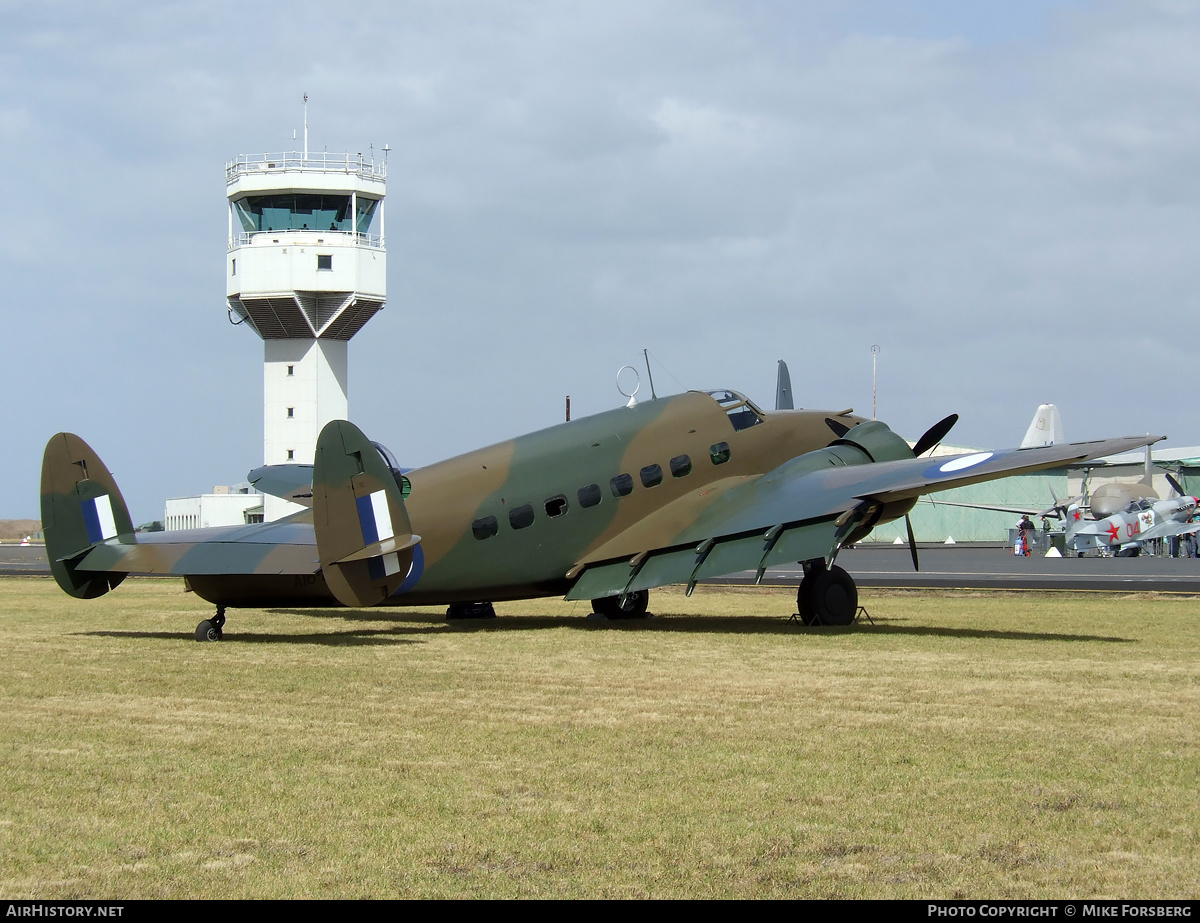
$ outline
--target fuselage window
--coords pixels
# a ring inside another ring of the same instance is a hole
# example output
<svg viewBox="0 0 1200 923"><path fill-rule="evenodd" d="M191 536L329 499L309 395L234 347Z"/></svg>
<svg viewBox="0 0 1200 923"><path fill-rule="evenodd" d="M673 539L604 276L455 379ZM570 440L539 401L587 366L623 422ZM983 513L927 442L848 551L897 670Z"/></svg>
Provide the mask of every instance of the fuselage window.
<svg viewBox="0 0 1200 923"><path fill-rule="evenodd" d="M663 477L662 467L657 464L652 464L642 468L640 472L641 481L645 487L649 488L661 484Z"/></svg>
<svg viewBox="0 0 1200 923"><path fill-rule="evenodd" d="M513 529L522 529L531 525L534 521L534 513L532 505L528 504L524 504L510 510L509 515L510 523Z"/></svg>
<svg viewBox="0 0 1200 923"><path fill-rule="evenodd" d="M566 496L559 495L551 498L545 501L545 510L548 517L553 518L559 517L567 511L568 503Z"/></svg>
<svg viewBox="0 0 1200 923"><path fill-rule="evenodd" d="M474 536L477 540L483 540L488 538L497 534L498 530L498 522L495 516L489 515L476 520L472 523L472 528Z"/></svg>
<svg viewBox="0 0 1200 923"><path fill-rule="evenodd" d="M602 498L602 493L598 484L592 484L578 490L577 495L581 507L586 508L592 507L599 504Z"/></svg>
<svg viewBox="0 0 1200 923"><path fill-rule="evenodd" d="M683 477L691 473L692 469L692 464L689 456L687 454L674 457L670 460L669 465L672 476L676 478Z"/></svg>
<svg viewBox="0 0 1200 923"><path fill-rule="evenodd" d="M629 495L633 489L633 480L631 475L623 473L612 478L610 484L614 496L619 497L623 497Z"/></svg>
<svg viewBox="0 0 1200 923"><path fill-rule="evenodd" d="M730 458L730 445L724 441L710 446L710 457L714 465L719 465L727 462Z"/></svg>

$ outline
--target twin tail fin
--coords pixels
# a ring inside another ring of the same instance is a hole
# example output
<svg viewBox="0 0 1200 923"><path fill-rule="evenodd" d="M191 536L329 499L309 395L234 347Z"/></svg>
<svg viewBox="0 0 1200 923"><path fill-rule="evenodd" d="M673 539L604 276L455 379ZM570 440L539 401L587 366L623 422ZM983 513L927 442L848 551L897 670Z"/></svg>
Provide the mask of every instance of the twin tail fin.
<svg viewBox="0 0 1200 923"><path fill-rule="evenodd" d="M135 544L134 530L126 504L110 472L89 445L76 435L69 433L58 433L49 440L44 452L41 479L41 515L47 555L53 575L61 588L75 598L96 598L116 587L124 579L125 573L79 571L77 566L87 552L98 544L114 541L123 544Z"/></svg>

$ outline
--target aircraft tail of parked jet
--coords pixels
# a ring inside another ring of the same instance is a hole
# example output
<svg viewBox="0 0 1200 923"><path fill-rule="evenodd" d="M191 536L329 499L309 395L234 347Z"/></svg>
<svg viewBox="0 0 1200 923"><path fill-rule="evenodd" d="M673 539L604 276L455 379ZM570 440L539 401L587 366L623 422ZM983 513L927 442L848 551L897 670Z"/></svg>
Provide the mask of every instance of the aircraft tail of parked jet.
<svg viewBox="0 0 1200 923"><path fill-rule="evenodd" d="M1063 427L1060 413L1056 405L1047 403L1039 405L1019 447L1023 449L1028 448L1058 444L1062 444L1065 440Z"/></svg>
<svg viewBox="0 0 1200 923"><path fill-rule="evenodd" d="M777 369L777 383L775 405L775 410L790 410L794 409L791 380L787 364L780 358Z"/></svg>

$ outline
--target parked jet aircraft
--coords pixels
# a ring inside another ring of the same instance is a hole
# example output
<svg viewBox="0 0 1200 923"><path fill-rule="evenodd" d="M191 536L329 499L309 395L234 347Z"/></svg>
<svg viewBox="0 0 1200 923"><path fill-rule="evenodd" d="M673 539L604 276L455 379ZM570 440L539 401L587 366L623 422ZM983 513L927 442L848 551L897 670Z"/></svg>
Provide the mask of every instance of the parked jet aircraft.
<svg viewBox="0 0 1200 923"><path fill-rule="evenodd" d="M311 507L273 523L136 535L120 491L98 456L76 435L61 433L50 439L43 458L41 501L47 552L55 578L64 591L81 599L103 595L130 573L181 575L189 588L216 606L216 615L197 626L197 639L219 639L228 607L341 605L450 605L466 615L493 601L556 595L591 601L594 611L612 616L644 614L651 587L686 583L726 574L800 561L806 571L796 596L804 622L849 625L858 610L854 580L834 562L840 548L865 537L875 525L906 516L920 494L1122 452L1157 440L1149 436L925 459L958 418L954 414L937 423L911 447L881 422L867 421L849 411L763 411L737 391L684 393L582 418L402 474L355 426L333 421L320 433L311 474ZM294 482L288 494L304 499Z"/></svg>

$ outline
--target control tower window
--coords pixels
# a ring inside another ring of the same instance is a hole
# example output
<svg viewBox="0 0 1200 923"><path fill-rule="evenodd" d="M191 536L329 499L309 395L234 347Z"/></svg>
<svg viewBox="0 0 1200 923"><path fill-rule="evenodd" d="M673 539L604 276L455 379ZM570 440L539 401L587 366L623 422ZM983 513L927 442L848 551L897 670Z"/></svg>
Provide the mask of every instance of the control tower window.
<svg viewBox="0 0 1200 923"><path fill-rule="evenodd" d="M371 229L376 211L379 202L360 195L357 200L357 204L356 229L359 234L368 234Z"/></svg>
<svg viewBox="0 0 1200 923"><path fill-rule="evenodd" d="M289 193L259 196L248 196L234 202L234 209L244 232L300 230L352 232L354 223L351 213L351 199L349 195ZM368 223L374 209L368 209ZM364 209L360 206L360 217Z"/></svg>
<svg viewBox="0 0 1200 923"><path fill-rule="evenodd" d="M332 255L317 255L317 270L332 270Z"/></svg>

